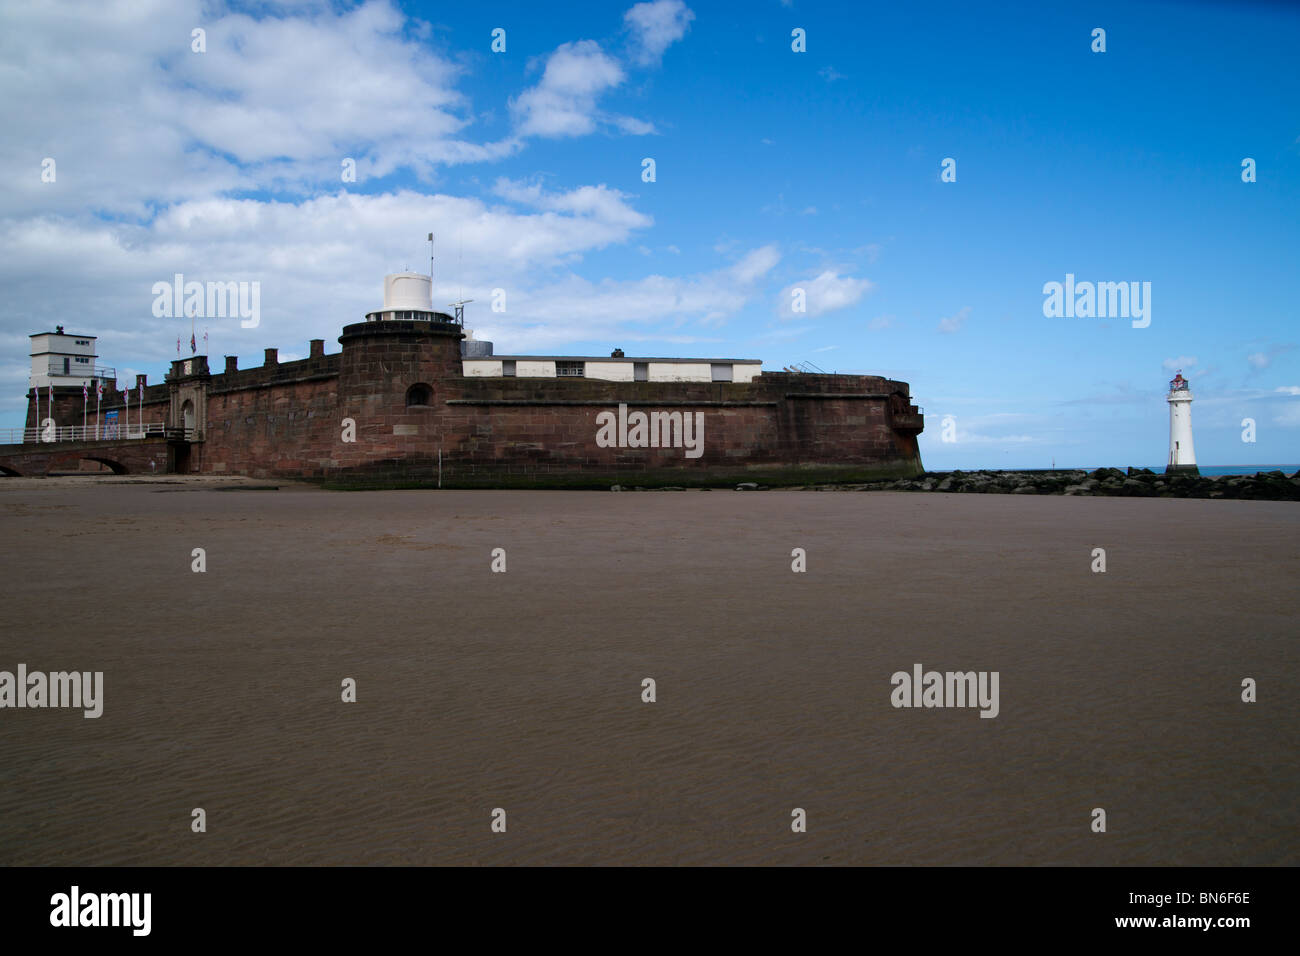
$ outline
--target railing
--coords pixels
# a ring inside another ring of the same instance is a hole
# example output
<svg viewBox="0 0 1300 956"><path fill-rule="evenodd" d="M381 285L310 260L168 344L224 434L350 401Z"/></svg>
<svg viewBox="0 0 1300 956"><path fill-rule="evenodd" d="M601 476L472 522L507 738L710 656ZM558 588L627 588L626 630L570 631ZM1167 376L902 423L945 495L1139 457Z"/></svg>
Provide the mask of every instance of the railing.
<svg viewBox="0 0 1300 956"><path fill-rule="evenodd" d="M0 429L0 444L37 443L46 443L72 441L92 441L137 440L167 434L173 431L181 433L185 440L190 440L194 429L168 429L162 422L109 424L101 422L99 426L91 424L84 426L51 426L47 428L20 428Z"/></svg>
<svg viewBox="0 0 1300 956"><path fill-rule="evenodd" d="M114 367L86 366L80 366L74 363L70 364L68 370L64 371L61 363L57 364L51 362L47 374L51 377L62 377L85 378L105 380L116 380L116 371Z"/></svg>

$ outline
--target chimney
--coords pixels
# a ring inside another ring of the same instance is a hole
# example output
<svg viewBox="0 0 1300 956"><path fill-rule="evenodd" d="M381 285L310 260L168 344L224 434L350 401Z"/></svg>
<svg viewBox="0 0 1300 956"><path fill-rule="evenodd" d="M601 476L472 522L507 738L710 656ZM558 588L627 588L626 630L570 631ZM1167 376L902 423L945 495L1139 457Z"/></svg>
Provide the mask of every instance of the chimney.
<svg viewBox="0 0 1300 956"><path fill-rule="evenodd" d="M147 385L147 375L143 373L136 374L136 388L138 389L143 386Z"/></svg>
<svg viewBox="0 0 1300 956"><path fill-rule="evenodd" d="M611 352L611 358L625 358L625 353L621 348L617 348Z"/></svg>
<svg viewBox="0 0 1300 956"><path fill-rule="evenodd" d="M236 372L237 368L238 356L227 355L225 358L225 371L227 374Z"/></svg>
<svg viewBox="0 0 1300 956"><path fill-rule="evenodd" d="M278 348L267 348L265 351L265 357L264 366L274 366L278 365Z"/></svg>
<svg viewBox="0 0 1300 956"><path fill-rule="evenodd" d="M312 339L310 342L310 358L320 358L324 356L324 339Z"/></svg>

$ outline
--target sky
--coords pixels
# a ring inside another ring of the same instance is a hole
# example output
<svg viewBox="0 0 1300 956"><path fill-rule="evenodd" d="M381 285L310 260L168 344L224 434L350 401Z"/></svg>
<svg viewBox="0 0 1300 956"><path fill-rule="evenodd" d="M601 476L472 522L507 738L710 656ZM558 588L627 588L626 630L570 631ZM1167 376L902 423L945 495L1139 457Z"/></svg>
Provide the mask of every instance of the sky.
<svg viewBox="0 0 1300 956"><path fill-rule="evenodd" d="M0 428L23 424L30 367L28 335L60 325L99 337L99 363L160 382L192 319L154 315L155 282L259 282L259 323L216 317L193 319L201 351L260 366L264 348L278 347L281 362L306 356L311 337L337 352L339 329L380 306L385 273L427 269L433 231L436 305L466 298L465 325L506 353L757 358L772 372L800 362L828 371L886 375L906 382L927 416L921 455L928 469L1162 465L1168 453L1167 383L1178 369L1191 381L1197 458L1203 465L1300 462L1300 70L1300 6L1275 3L884 4L783 2L429 3L0 2ZM1073 282L1126 282L1148 291L1146 316L1046 315L1047 287Z"/></svg>

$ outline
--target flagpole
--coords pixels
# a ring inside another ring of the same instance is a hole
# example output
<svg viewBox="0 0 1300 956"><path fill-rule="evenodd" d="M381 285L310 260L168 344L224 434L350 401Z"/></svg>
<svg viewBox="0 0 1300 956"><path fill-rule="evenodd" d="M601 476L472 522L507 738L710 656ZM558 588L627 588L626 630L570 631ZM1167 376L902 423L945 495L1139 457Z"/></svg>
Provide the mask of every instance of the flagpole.
<svg viewBox="0 0 1300 956"><path fill-rule="evenodd" d="M96 439L98 442L100 435L100 409L102 385L97 388L97 410L96 433Z"/></svg>
<svg viewBox="0 0 1300 956"><path fill-rule="evenodd" d="M125 427L125 437L129 437L130 433L129 426L129 390L123 387L124 401Z"/></svg>

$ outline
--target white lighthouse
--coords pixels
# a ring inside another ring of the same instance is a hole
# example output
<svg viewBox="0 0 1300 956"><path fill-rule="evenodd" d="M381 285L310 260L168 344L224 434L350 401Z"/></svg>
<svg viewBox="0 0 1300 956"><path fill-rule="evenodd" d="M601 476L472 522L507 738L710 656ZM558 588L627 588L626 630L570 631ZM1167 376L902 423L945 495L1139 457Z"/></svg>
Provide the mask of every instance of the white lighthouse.
<svg viewBox="0 0 1300 956"><path fill-rule="evenodd" d="M1190 407L1193 397L1188 382L1179 371L1170 383L1170 388L1167 398L1170 410L1170 433L1169 456L1166 474L1179 473L1199 475L1194 452Z"/></svg>

